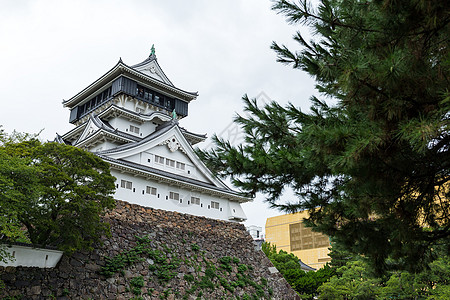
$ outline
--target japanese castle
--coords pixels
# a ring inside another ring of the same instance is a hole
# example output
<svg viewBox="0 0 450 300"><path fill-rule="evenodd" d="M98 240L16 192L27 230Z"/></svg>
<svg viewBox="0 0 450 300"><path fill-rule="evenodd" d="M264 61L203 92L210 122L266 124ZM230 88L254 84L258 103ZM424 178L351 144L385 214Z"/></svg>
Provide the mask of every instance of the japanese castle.
<svg viewBox="0 0 450 300"><path fill-rule="evenodd" d="M251 200L232 190L212 174L194 152L193 145L205 140L207 136L190 132L179 126L179 120L187 116L189 103L197 98L198 93L185 91L174 86L162 70L156 58L153 46L150 56L139 64L129 66L120 59L114 67L73 97L62 102L64 106L70 109L70 123L76 127L62 136L57 135L56 141L89 150L110 164L111 174L116 177L116 190L114 198L143 206L236 222L247 220L240 204Z"/></svg>

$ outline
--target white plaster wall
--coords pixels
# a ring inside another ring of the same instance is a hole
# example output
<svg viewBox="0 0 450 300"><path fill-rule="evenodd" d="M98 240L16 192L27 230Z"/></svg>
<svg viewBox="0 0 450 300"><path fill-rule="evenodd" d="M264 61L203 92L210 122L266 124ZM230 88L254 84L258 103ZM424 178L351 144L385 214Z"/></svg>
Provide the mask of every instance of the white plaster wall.
<svg viewBox="0 0 450 300"><path fill-rule="evenodd" d="M141 72L158 80L168 83L159 73L160 72L158 67L154 61L152 61L152 62L136 68L135 69Z"/></svg>
<svg viewBox="0 0 450 300"><path fill-rule="evenodd" d="M200 172L195 166L186 154L185 154L180 150L174 151L176 152L171 152L167 146L168 145L163 145L152 148L149 152L153 155L157 155L187 164L186 165L186 169L183 171L177 170L168 166L155 163L154 156L152 160L153 164L152 166L156 168L161 169L172 172L192 178L203 182L210 183L211 181Z"/></svg>
<svg viewBox="0 0 450 300"><path fill-rule="evenodd" d="M150 109L150 105L142 101L135 98L128 97L128 100L124 102L119 100L115 102L117 106L122 107L128 110L135 111L137 107L143 108L141 107L146 106L146 113L149 113L153 111L160 111L168 113L167 110L160 107L152 106L151 105L152 109Z"/></svg>
<svg viewBox="0 0 450 300"><path fill-rule="evenodd" d="M116 192L114 198L143 206L172 211L177 211L182 213L186 213L198 216L204 216L209 218L218 219L229 221L229 200L180 188L175 186L171 186L151 180L147 180L141 177L136 177L132 175L112 170L111 174L117 178L116 185ZM121 180L132 181L132 189L121 188ZM146 186L157 187L157 195L146 194ZM170 192L174 192L179 193L181 201L172 200L168 198ZM201 205L189 204L191 196L200 198ZM218 202L221 209L214 209L210 207L211 201ZM239 203L233 202L236 204L240 207Z"/></svg>
<svg viewBox="0 0 450 300"><path fill-rule="evenodd" d="M167 145L161 145L152 148L149 150L123 158L125 160L146 166L166 171L171 173L176 174L201 181L207 183L211 183L211 181L204 176L195 166L186 154L179 150L172 152L168 149ZM169 166L165 164L161 164L156 162L155 155L171 159L177 162L185 163L185 170L174 167Z"/></svg>
<svg viewBox="0 0 450 300"><path fill-rule="evenodd" d="M118 147L119 145L120 144L109 142L111 141L104 141L100 143L95 145L94 147L87 149L92 152L93 152L106 150Z"/></svg>
<svg viewBox="0 0 450 300"><path fill-rule="evenodd" d="M134 121L130 121L124 118L120 117L116 117L110 120L109 119L109 124L114 128L132 135L143 138L144 137L154 132L156 128L157 125L150 121L151 122L145 122L143 123ZM139 128L139 134L133 133L135 132L130 132L130 124Z"/></svg>
<svg viewBox="0 0 450 300"><path fill-rule="evenodd" d="M62 251L53 250L27 247L23 246L14 245L10 247L5 246L3 249L15 258L13 261L4 262L0 261L0 266L11 266L15 267L20 266L30 267L49 268L54 268L61 258L63 253Z"/></svg>
<svg viewBox="0 0 450 300"><path fill-rule="evenodd" d="M246 227L247 230L254 240L255 239L259 239L263 238L262 227L257 226L253 225ZM258 233L259 231L259 235Z"/></svg>
<svg viewBox="0 0 450 300"><path fill-rule="evenodd" d="M129 110L130 110L134 111L136 106L136 102L139 100L135 99L129 98L129 101L124 102L126 103L120 102L120 104L119 105Z"/></svg>

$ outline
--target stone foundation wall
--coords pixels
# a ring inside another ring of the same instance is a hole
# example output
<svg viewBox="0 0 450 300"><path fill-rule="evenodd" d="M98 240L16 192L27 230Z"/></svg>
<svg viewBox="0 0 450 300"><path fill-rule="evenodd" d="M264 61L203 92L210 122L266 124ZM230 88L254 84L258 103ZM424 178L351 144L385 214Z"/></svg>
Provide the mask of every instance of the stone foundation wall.
<svg viewBox="0 0 450 300"><path fill-rule="evenodd" d="M183 214L147 208L118 201L116 208L104 218L111 224L111 237L105 238L103 245L97 247L91 252L78 252L69 257L65 255L54 269L45 269L17 267L0 268L0 277L7 286L0 293L2 299L196 299L300 299L260 250L256 250L252 240L242 224L231 223Z"/></svg>

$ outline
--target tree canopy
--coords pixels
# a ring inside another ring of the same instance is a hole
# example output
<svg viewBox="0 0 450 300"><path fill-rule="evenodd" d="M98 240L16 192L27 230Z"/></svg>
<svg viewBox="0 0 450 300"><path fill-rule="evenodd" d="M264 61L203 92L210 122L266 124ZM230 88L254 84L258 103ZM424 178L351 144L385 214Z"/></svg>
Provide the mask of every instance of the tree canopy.
<svg viewBox="0 0 450 300"><path fill-rule="evenodd" d="M54 246L67 252L83 249L89 249L94 242L98 241L101 235L109 233L109 225L101 220L101 215L109 208L113 208L115 204L112 195L115 189L115 179L110 173L108 164L93 154L84 150L70 146L51 142L43 143L34 138L18 141L14 141L4 136L0 148L0 241L5 242L23 241L44 246Z"/></svg>
<svg viewBox="0 0 450 300"><path fill-rule="evenodd" d="M430 263L428 270L413 274L405 271L400 271L390 272L385 276L381 278L374 277L368 270L370 270L369 266L360 258L351 260L341 267L337 268L335 276L331 277L329 281L325 282L317 289L319 293L318 299L385 299L449 299L450 295L450 258L447 256L443 256Z"/></svg>
<svg viewBox="0 0 450 300"><path fill-rule="evenodd" d="M336 274L335 270L326 265L322 268L316 271L305 272L301 268L298 257L291 253L281 250L277 251L276 246L269 243L262 243L262 250L277 269L296 292L302 296L302 299L311 299L318 294L318 288Z"/></svg>
<svg viewBox="0 0 450 300"><path fill-rule="evenodd" d="M259 108L256 101L244 96L245 109L250 117L237 116L235 122L241 125L245 134L245 143L235 147L216 137L216 147L208 151L198 151L206 164L220 176L230 176L234 185L249 195L261 192L267 195L267 201L274 207L290 212L309 209L308 223L316 229L330 236L353 253L365 255L379 273L389 268L422 269L433 257L433 247L440 244L450 245L450 192L449 119L450 115L449 66L450 7L447 1L412 0L408 1L376 0L369 1L347 0L323 0L315 7L306 1L276 0L272 6L275 11L285 16L290 24L308 26L314 33L313 40L307 41L299 31L293 37L301 49L294 51L274 42L272 46L280 62L305 71L315 78L319 97L311 97L312 105L309 112L304 112L293 103L283 107L274 101ZM294 189L298 199L287 202L279 201L287 187ZM330 98L336 104L328 104Z"/></svg>

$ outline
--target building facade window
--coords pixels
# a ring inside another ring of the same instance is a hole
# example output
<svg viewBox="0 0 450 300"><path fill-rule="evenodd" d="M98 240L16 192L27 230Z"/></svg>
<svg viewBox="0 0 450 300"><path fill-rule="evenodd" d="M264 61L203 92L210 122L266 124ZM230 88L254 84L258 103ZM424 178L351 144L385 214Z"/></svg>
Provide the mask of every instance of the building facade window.
<svg viewBox="0 0 450 300"><path fill-rule="evenodd" d="M175 168L179 170L185 171L186 169L186 164L172 159L167 158L157 155L155 155L155 162L160 164L164 164L168 167ZM189 170L188 173L190 173Z"/></svg>
<svg viewBox="0 0 450 300"><path fill-rule="evenodd" d="M84 116L86 114L91 110L102 104L111 97L111 86L91 99L87 102L82 105L78 106L78 108L77 117L80 118Z"/></svg>
<svg viewBox="0 0 450 300"><path fill-rule="evenodd" d="M175 161L171 159L167 159L166 157L166 165L172 167L176 166L175 165Z"/></svg>
<svg viewBox="0 0 450 300"><path fill-rule="evenodd" d="M164 164L164 157L163 157L156 155L155 156L155 162L160 164Z"/></svg>
<svg viewBox="0 0 450 300"><path fill-rule="evenodd" d="M219 209L219 202L211 201L211 208L215 209Z"/></svg>
<svg viewBox="0 0 450 300"><path fill-rule="evenodd" d="M146 192L147 194L156 195L157 193L157 188L149 186L146 187Z"/></svg>
<svg viewBox="0 0 450 300"><path fill-rule="evenodd" d="M140 132L140 128L132 125L130 125L130 129L128 130L131 132L135 132L133 133L139 134Z"/></svg>
<svg viewBox="0 0 450 300"><path fill-rule="evenodd" d="M130 181L125 180L121 180L121 188L132 189L132 182Z"/></svg>
<svg viewBox="0 0 450 300"><path fill-rule="evenodd" d="M148 103L155 104L161 107L165 108L169 111L172 111L175 107L175 103L176 99L165 95L163 95L146 87L141 86L137 84L136 92L136 96L141 99Z"/></svg>
<svg viewBox="0 0 450 300"><path fill-rule="evenodd" d="M191 203L196 205L200 205L200 198L196 197L191 197Z"/></svg>
<svg viewBox="0 0 450 300"><path fill-rule="evenodd" d="M179 200L179 193L174 192L170 192L169 195L169 199L175 200Z"/></svg>

